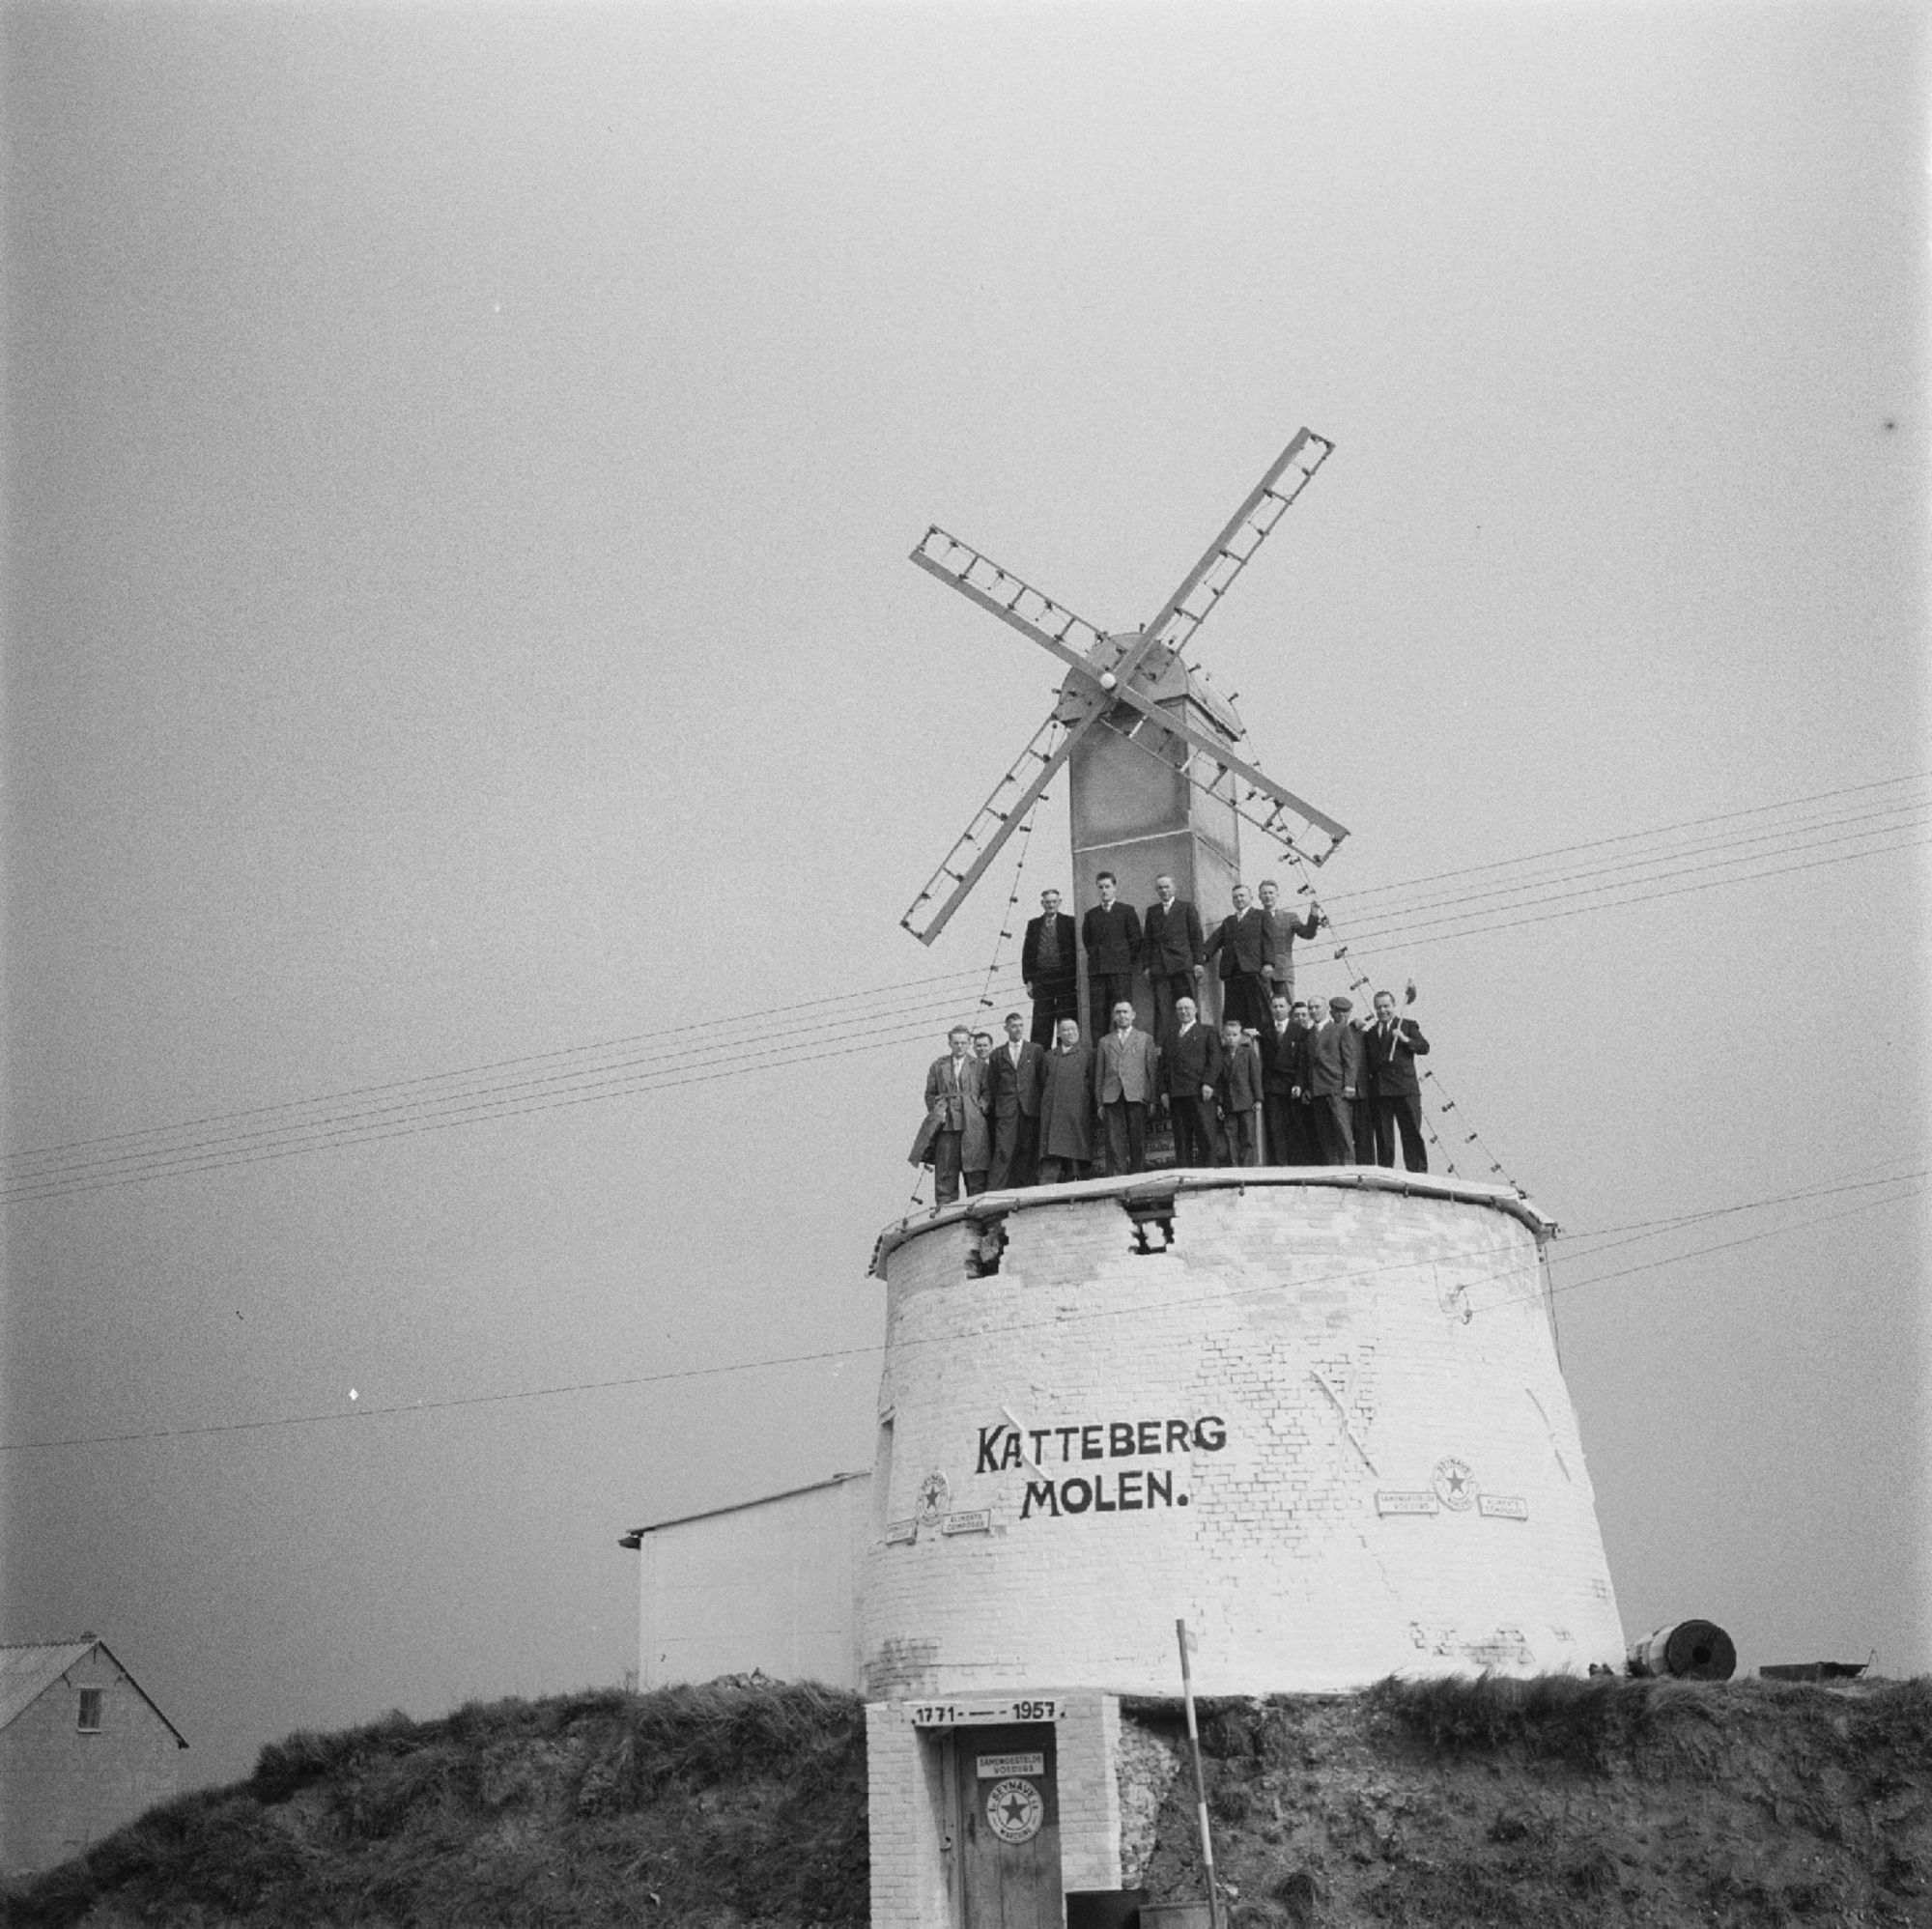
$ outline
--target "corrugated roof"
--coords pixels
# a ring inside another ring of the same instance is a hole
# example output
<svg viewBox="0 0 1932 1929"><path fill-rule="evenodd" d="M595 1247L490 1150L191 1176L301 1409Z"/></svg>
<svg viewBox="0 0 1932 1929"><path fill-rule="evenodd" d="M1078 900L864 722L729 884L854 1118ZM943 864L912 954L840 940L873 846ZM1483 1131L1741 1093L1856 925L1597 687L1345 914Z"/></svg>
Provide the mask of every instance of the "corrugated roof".
<svg viewBox="0 0 1932 1929"><path fill-rule="evenodd" d="M190 1746L185 1738L140 1686L104 1641L89 1632L70 1641L0 1645L0 1730L7 1726L38 1699L68 1669L99 1648L173 1736L181 1749Z"/></svg>
<svg viewBox="0 0 1932 1929"><path fill-rule="evenodd" d="M69 1668L91 1653L97 1642L90 1635L71 1641L0 1646L0 1728L7 1727Z"/></svg>

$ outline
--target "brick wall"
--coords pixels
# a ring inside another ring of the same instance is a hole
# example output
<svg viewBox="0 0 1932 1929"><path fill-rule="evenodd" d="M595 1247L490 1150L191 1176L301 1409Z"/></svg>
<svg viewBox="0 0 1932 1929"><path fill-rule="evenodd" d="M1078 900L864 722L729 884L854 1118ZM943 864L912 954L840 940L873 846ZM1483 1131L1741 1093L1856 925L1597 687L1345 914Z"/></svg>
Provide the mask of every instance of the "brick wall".
<svg viewBox="0 0 1932 1929"><path fill-rule="evenodd" d="M861 1612L867 1692L876 1698L1033 1688L1041 1682L1164 1694L1176 1690L1175 1618L1197 1631L1196 1688L1204 1693L1330 1689L1395 1671L1532 1671L1621 1660L1623 1642L1574 1416L1553 1351L1534 1232L1498 1203L1323 1184L1250 1184L1179 1195L1171 1250L1141 1256L1116 1188L1019 1204L997 1275L967 1277L968 1226L944 1219L891 1251L881 1417L891 1414L893 1446L874 1477L875 1538L867 1557Z"/></svg>
<svg viewBox="0 0 1932 1929"><path fill-rule="evenodd" d="M74 1665L0 1732L0 1871L11 1874L45 1869L72 1857L158 1802L179 1793L182 1752L177 1739L110 1658L98 1649ZM101 1693L100 1729L83 1734L77 1727L79 1689L98 1687Z"/></svg>

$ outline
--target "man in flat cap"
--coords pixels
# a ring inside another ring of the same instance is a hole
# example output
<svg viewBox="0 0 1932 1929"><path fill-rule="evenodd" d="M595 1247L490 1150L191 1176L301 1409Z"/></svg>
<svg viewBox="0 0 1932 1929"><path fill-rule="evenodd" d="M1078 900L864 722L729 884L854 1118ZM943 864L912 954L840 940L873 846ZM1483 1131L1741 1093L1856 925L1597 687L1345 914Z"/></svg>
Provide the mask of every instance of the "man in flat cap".
<svg viewBox="0 0 1932 1929"><path fill-rule="evenodd" d="M1350 1021L1353 1001L1340 993L1329 1000L1329 1016L1314 1033L1309 1042L1310 1080L1318 1138L1322 1163L1336 1165L1374 1161L1372 1124L1369 1144L1357 1152L1354 1113L1365 1092L1363 1078L1364 1054L1362 1035Z"/></svg>

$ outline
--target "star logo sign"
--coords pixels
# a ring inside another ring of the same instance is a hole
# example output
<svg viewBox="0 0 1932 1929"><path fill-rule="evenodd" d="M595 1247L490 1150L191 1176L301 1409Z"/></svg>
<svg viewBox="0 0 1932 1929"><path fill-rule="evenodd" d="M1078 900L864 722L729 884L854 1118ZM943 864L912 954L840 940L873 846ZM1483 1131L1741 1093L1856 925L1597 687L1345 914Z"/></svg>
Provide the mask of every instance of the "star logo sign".
<svg viewBox="0 0 1932 1929"><path fill-rule="evenodd" d="M1037 1833L1044 1818L1043 1802L1037 1789L1031 1781L1021 1778L1009 1778L997 1782L988 1795L985 1811L989 1827L1001 1841L1016 1845L1026 1842Z"/></svg>
<svg viewBox="0 0 1932 1929"><path fill-rule="evenodd" d="M1434 1470L1433 1484L1437 1496L1443 1506L1453 1511L1465 1511L1473 1505L1478 1491L1478 1483L1466 1463L1453 1457L1447 1457L1437 1462Z"/></svg>

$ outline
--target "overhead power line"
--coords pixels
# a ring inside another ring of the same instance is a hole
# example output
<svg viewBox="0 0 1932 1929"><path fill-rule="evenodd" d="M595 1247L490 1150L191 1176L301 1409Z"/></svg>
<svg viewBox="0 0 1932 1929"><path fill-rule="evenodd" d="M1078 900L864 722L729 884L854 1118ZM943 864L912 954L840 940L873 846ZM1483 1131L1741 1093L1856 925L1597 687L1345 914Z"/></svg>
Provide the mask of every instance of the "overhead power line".
<svg viewBox="0 0 1932 1929"><path fill-rule="evenodd" d="M877 1354L883 1347L875 1344L498 1391L232 1421L0 1442L0 1454L89 1446L130 1444L345 1424L702 1379ZM1871 1183L1912 1183L1915 1189L1772 1228L1735 1239L1669 1255L1565 1285L1538 1285L1536 1291L1500 1300L1482 1310L1489 1313L1644 1272L1853 1216L1895 1201L1921 1196L1927 1170L1918 1170ZM1144 1318L1142 1308L1128 1304L1093 1309L1070 1316L1061 1310L1018 1324L1012 1330L1062 1328L1071 1320ZM1299 1282L1303 1287L1342 1287L1385 1273L1412 1270L1414 1260L1407 1257ZM1686 1224L1817 1196L1815 1189L1803 1189L1743 1205L1709 1208L1680 1218ZM1507 1264L1463 1283L1473 1285L1522 1274L1520 1242L1509 1239L1465 1255L1477 1259L1486 1251L1508 1256ZM1274 1282L1203 1291L1169 1302L1170 1306L1205 1305L1276 1290ZM933 1339L901 1345L952 1345L951 1341Z"/></svg>
<svg viewBox="0 0 1932 1929"><path fill-rule="evenodd" d="M445 1129L901 1046L965 1002L978 968L893 985L829 995L746 1015L716 1018L182 1121L32 1149L8 1155L0 1203L26 1203ZM1354 960L1830 865L1924 844L1916 823L1878 825L1878 818L1923 812L1927 805L1905 803L1771 831L1748 827L1729 837L1492 888L1498 902L1430 917L1376 921L1333 954L1360 983ZM1922 773L1541 853L1407 882L1412 887L1724 823L1733 823L1921 782ZM1318 980L1328 965L1310 944L1302 968ZM1008 978L1000 998L1019 1001L1023 988ZM991 983L980 993L980 1010L991 1005ZM1781 838L1780 851L1758 848Z"/></svg>
<svg viewBox="0 0 1932 1929"><path fill-rule="evenodd" d="M1368 896L1433 886L1456 879L1539 863L1544 860L1665 837L1718 823L1732 822L1852 797L1932 781L1932 769L1736 810L1669 822L1644 830L1550 848L1517 858L1509 858L1336 894L1336 901L1357 901Z"/></svg>
<svg viewBox="0 0 1932 1929"><path fill-rule="evenodd" d="M226 1169L629 1096L666 1091L781 1066L803 1064L877 1050L928 1033L953 1007L950 1004L882 1025L870 1017L809 1040L804 1048L769 1044L717 1055L705 1065L596 1066L567 1079L538 1082L553 1090L462 1090L432 1099L270 1127L238 1141L193 1143L39 1173L15 1175L0 1203L44 1199Z"/></svg>

